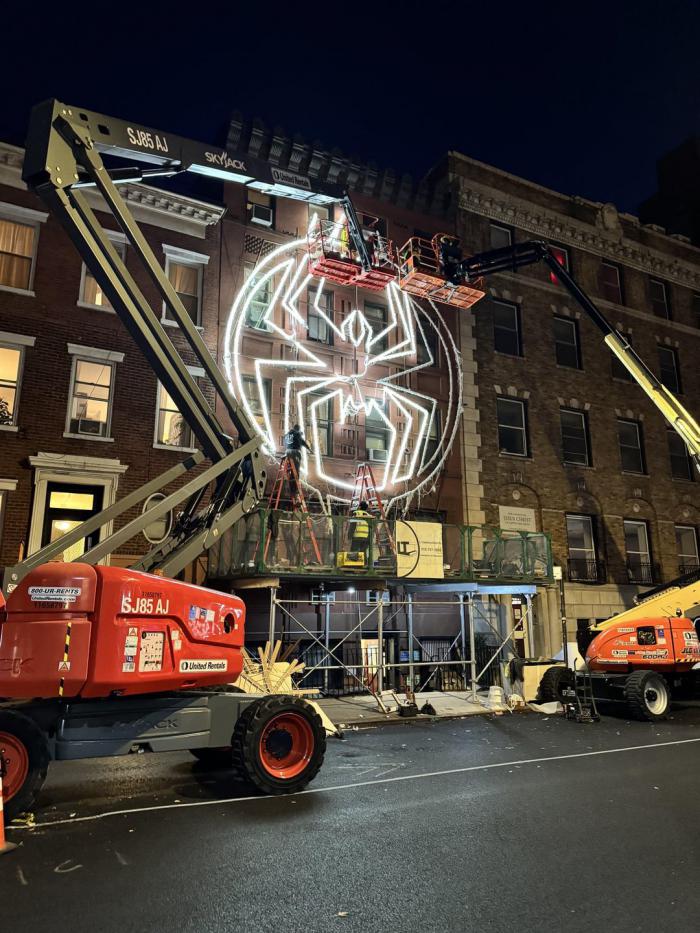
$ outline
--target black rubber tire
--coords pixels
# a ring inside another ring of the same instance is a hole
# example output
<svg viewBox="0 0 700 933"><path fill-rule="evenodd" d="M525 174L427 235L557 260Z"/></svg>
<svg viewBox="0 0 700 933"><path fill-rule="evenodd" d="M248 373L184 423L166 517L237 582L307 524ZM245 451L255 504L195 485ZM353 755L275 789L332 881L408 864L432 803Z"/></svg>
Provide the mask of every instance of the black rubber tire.
<svg viewBox="0 0 700 933"><path fill-rule="evenodd" d="M265 794L277 795L297 792L307 785L317 774L322 765L326 749L326 733L321 719L312 706L300 698L287 695L269 695L251 703L243 712L236 724L232 739L234 767L239 775ZM311 729L313 736L313 750L303 771L290 779L281 779L271 775L261 762L259 750L260 740L265 727L272 718L286 711L291 711L304 717Z"/></svg>
<svg viewBox="0 0 700 933"><path fill-rule="evenodd" d="M10 797L3 797L5 822L9 822L22 813L31 809L46 779L50 757L48 745L45 735L32 719L18 711L5 709L0 711L0 733L8 733L21 742L25 749L28 757L28 771L22 786Z"/></svg>
<svg viewBox="0 0 700 933"><path fill-rule="evenodd" d="M564 703L565 699L562 692L564 688L574 687L575 683L575 675L568 667L560 666L554 666L547 669L541 679L538 692L538 700L542 703L559 701L558 702Z"/></svg>
<svg viewBox="0 0 700 933"><path fill-rule="evenodd" d="M650 670L639 670L633 672L626 678L624 688L624 695L630 715L634 718L641 721L659 721L665 719L670 709L671 701L671 692L667 682L661 674ZM655 710L651 707L653 701L652 694L656 700L664 694L666 701L662 708Z"/></svg>

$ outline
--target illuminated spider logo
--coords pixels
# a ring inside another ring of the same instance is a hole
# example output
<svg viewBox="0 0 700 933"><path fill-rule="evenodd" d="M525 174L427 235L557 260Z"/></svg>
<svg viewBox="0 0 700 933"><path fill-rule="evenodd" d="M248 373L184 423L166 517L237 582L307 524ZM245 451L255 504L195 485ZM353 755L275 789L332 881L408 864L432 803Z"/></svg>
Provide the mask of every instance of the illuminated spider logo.
<svg viewBox="0 0 700 933"><path fill-rule="evenodd" d="M224 362L229 386L262 437L267 454L280 457L280 437L297 421L315 454L302 453L302 478L317 494L348 503L353 486L346 465L342 476L323 452L322 431L328 419L329 400L333 400L334 424L354 426L357 414L364 413L389 441L373 466L378 489L386 494L388 507L434 482L445 462L456 434L462 402L461 366L455 342L434 304L429 312L391 282L384 291L386 317L382 327L355 306L338 326L324 300L324 280L309 275L306 259L306 238L278 247L259 262L235 298L226 326ZM447 381L448 409L439 413L437 400L411 386L411 374L435 365L434 348L439 346L440 376ZM356 363L352 375L335 373L331 361L332 347L322 349L306 340L312 314L315 333L332 334L333 348L352 347ZM252 323L262 337L266 333L283 341L277 357L254 357L251 375L249 351L242 348L244 339L255 334ZM274 375L285 378L280 408L270 395L269 386ZM284 317L275 311L282 307L287 329L274 322ZM282 424L272 424L281 409ZM305 315L300 308L300 302L309 309Z"/></svg>

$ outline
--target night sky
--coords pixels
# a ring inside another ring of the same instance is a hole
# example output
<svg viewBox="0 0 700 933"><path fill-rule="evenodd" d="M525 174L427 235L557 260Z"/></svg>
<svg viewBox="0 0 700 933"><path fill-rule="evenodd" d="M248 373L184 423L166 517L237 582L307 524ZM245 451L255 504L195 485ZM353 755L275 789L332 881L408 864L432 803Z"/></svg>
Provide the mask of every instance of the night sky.
<svg viewBox="0 0 700 933"><path fill-rule="evenodd" d="M694 0L533 3L459 2L320 4L234 3L121 4L97 5L11 4L3 18L0 48L5 84L0 121L0 138L21 145L31 104L49 97L210 142L224 143L227 120L234 110L276 126L400 172L423 173L450 148L566 193L613 203L636 214L639 202L654 191L656 157L700 131L700 5Z"/></svg>

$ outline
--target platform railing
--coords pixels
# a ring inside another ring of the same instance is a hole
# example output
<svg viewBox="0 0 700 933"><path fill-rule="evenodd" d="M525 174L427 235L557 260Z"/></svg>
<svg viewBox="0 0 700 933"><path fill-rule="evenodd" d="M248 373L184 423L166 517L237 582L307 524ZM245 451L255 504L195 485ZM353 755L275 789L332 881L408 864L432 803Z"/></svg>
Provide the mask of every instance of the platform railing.
<svg viewBox="0 0 700 933"><path fill-rule="evenodd" d="M249 515L226 533L209 553L209 578L216 579L255 576L329 576L383 578L410 576L414 579L439 578L421 574L419 559L420 544L417 537L412 558L396 553L397 530L394 520L368 519L369 535L363 539L357 536L357 521L347 516L312 515L309 523L298 513L261 509ZM467 582L550 582L553 578L551 546L548 535L540 532L508 532L497 528L442 524L443 579Z"/></svg>

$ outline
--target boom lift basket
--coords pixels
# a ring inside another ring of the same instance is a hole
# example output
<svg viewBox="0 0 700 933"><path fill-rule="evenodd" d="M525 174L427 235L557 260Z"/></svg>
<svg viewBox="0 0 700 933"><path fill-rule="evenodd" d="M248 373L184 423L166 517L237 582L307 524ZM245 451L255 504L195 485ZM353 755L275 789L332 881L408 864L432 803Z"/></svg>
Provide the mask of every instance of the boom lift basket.
<svg viewBox="0 0 700 933"><path fill-rule="evenodd" d="M398 283L401 290L420 298L424 298L465 309L470 307L486 295L484 291L474 285L454 284L446 280L440 257L439 239L443 234L438 234L430 240L418 237L412 237L399 249L399 274ZM475 285L482 284L480 279Z"/></svg>
<svg viewBox="0 0 700 933"><path fill-rule="evenodd" d="M371 290L381 290L397 276L396 250L391 241L377 234L373 234L367 243L371 259L371 268L365 271L362 267L356 251L353 247L347 221L343 219L338 221L322 220L313 225L308 235L309 271L312 275L323 277L339 285L355 285Z"/></svg>

